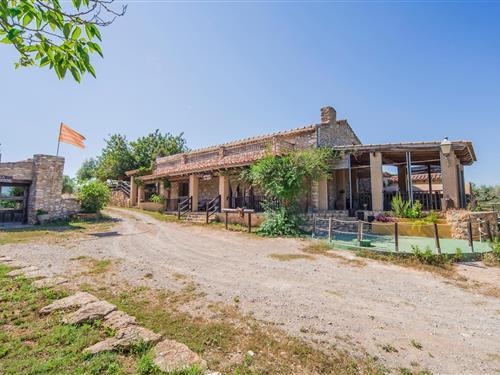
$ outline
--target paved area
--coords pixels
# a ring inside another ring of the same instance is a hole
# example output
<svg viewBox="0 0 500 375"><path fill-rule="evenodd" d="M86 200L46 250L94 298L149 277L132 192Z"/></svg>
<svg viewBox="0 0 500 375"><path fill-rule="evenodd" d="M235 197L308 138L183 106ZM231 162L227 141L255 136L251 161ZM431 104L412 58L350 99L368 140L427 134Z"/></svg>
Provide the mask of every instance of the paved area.
<svg viewBox="0 0 500 375"><path fill-rule="evenodd" d="M67 244L21 244L0 246L0 255L7 255L17 261L36 265L55 275L70 275L79 271L73 259L79 256L88 256L100 259L120 259L116 275L124 281L161 288L180 289L179 279L189 279L198 284L210 300L231 303L237 298L243 311L252 314L258 319L278 325L288 332L324 346L334 344L355 352L364 350L380 358L391 368L427 368L436 374L497 374L500 369L500 299L461 288L448 280L429 273L368 260L352 261L353 256L347 252L335 252L336 257L316 256L312 259L278 260L271 254L299 254L308 241L291 239L265 239L211 228L162 222L140 213L114 209L107 213L122 219L109 235L89 236ZM460 265L460 273L494 287L500 285L500 270L475 264Z"/></svg>

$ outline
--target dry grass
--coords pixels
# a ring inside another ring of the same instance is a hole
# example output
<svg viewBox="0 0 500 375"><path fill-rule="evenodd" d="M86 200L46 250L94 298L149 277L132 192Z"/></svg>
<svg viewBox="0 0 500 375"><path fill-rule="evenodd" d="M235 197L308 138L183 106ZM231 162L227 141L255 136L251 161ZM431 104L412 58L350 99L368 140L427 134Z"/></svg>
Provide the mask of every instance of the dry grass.
<svg viewBox="0 0 500 375"><path fill-rule="evenodd" d="M331 245L326 242L322 241L313 241L301 250L305 253L308 254L325 256L330 258L339 260L343 264L352 266L357 267L363 267L367 263L359 259L352 259L332 252L333 248Z"/></svg>
<svg viewBox="0 0 500 375"><path fill-rule="evenodd" d="M0 245L31 242L48 243L64 243L76 238L92 233L109 231L114 226L115 222L105 217L101 219L95 220L71 221L60 221L41 226L31 226L19 229L8 229L0 230Z"/></svg>
<svg viewBox="0 0 500 375"><path fill-rule="evenodd" d="M79 256L75 258L71 258L71 260L76 260L81 262L82 266L88 269L82 274L87 275L97 275L109 272L114 262L114 261L110 259L96 259L91 257L85 256Z"/></svg>
<svg viewBox="0 0 500 375"><path fill-rule="evenodd" d="M241 313L236 305L209 304L193 283L178 292L160 291L143 287L135 288L121 284L105 285L96 280L94 285L85 284L86 290L116 305L120 309L136 317L141 324L167 337L183 343L207 360L209 368L229 374L382 374L385 370L376 360L361 352L358 359L341 350L324 346L324 351L319 350L302 340L291 337L273 325L267 325ZM255 355L248 355L250 350Z"/></svg>
<svg viewBox="0 0 500 375"><path fill-rule="evenodd" d="M303 259L308 260L312 260L316 259L313 256L305 254L290 254L274 253L269 255L270 258L281 261L289 261Z"/></svg>

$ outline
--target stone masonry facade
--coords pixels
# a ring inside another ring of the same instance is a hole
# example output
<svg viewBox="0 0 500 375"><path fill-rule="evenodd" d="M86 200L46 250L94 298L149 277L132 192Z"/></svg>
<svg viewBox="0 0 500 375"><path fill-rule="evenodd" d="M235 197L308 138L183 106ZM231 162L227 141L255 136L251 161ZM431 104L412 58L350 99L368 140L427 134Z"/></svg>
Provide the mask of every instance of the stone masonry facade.
<svg viewBox="0 0 500 375"><path fill-rule="evenodd" d="M51 219L62 218L79 211L79 204L75 199L63 197L62 193L64 162L64 158L53 156L36 154L32 159L18 162L0 163L0 175L4 177L4 183L8 184L8 177L12 183L23 184L29 188L29 194L27 200L27 224L35 224L37 221L37 211L41 210L45 211L49 214Z"/></svg>

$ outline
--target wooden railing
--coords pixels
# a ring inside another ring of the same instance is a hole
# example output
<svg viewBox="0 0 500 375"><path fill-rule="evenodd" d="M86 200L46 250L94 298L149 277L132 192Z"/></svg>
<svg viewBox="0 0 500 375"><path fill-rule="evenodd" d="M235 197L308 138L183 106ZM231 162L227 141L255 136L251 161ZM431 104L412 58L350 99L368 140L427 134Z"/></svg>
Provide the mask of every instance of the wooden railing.
<svg viewBox="0 0 500 375"><path fill-rule="evenodd" d="M178 205L177 212L178 210L178 219L179 219L188 213L192 211L192 196L191 196L187 198L186 199L179 202Z"/></svg>
<svg viewBox="0 0 500 375"><path fill-rule="evenodd" d="M279 206L278 202L264 196L250 195L251 196L233 197L229 201L229 208L242 208L254 210L254 212L260 212L264 211L263 203L265 202L275 208Z"/></svg>
<svg viewBox="0 0 500 375"><path fill-rule="evenodd" d="M441 192L431 192L433 193L418 191L413 191L413 202L419 201L422 204L423 210L427 211L436 210L441 210L441 204L443 196ZM392 200L397 194L401 194L402 199L405 201L409 201L409 194L406 192L384 192L384 210L389 211L392 209L391 204Z"/></svg>
<svg viewBox="0 0 500 375"><path fill-rule="evenodd" d="M218 196L211 200L206 202L205 208L206 214L206 223L208 224L211 216L218 212L220 212L221 206L221 195L218 195Z"/></svg>

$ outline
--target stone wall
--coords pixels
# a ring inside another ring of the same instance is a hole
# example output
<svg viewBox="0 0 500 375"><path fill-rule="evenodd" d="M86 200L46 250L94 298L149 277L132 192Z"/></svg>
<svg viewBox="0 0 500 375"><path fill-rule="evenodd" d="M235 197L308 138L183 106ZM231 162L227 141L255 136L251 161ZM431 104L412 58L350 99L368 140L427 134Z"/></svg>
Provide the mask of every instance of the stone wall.
<svg viewBox="0 0 500 375"><path fill-rule="evenodd" d="M15 183L21 181L30 184L27 208L27 220L28 224L35 224L37 221L37 210L47 211L51 219L63 218L79 211L79 204L77 200L72 198L63 198L62 193L64 162L64 158L55 156L43 155L38 154L29 159L24 161L7 163L0 163L0 175L11 176Z"/></svg>
<svg viewBox="0 0 500 375"><path fill-rule="evenodd" d="M25 161L0 163L0 175L11 176L15 180L27 180L31 181L33 172L33 160L29 159Z"/></svg>
<svg viewBox="0 0 500 375"><path fill-rule="evenodd" d="M123 207L130 207L130 197L122 191L120 190L112 190L111 192L111 196L110 205L114 206Z"/></svg>
<svg viewBox="0 0 500 375"><path fill-rule="evenodd" d="M204 200L210 200L218 196L219 194L219 182L218 177L213 177L212 179L208 180L204 180L200 179L199 182L199 202L203 201Z"/></svg>
<svg viewBox="0 0 500 375"><path fill-rule="evenodd" d="M463 239L468 239L468 224L469 218L472 222L474 240L479 240L479 230L480 228L482 233L487 233L485 221L489 222L493 237L497 236L497 218L498 214L495 212L472 212L465 210L448 210L446 213L446 219L451 228L451 234L452 238ZM479 218L482 222L478 221Z"/></svg>

